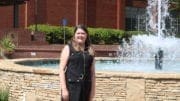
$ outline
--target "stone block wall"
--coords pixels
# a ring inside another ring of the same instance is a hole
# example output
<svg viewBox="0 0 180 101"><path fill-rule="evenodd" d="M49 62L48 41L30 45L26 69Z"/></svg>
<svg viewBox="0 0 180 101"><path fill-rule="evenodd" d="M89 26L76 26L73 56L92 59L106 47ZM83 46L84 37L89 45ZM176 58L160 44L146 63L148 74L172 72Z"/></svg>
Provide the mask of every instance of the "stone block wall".
<svg viewBox="0 0 180 101"><path fill-rule="evenodd" d="M180 74L178 73L149 73L121 72L117 72L97 71L96 74L96 95L94 99L94 101L180 101ZM4 85L9 87L10 89L10 101L21 101L26 98L26 101L60 101L60 89L58 70L56 69L45 69L41 68L41 69L17 65L7 61L1 61L0 64L0 85Z"/></svg>
<svg viewBox="0 0 180 101"><path fill-rule="evenodd" d="M0 84L6 85L10 87L10 101L23 101L23 99L26 99L25 101L28 99L26 98L30 99L27 101L59 101L60 99L59 87L60 87L59 83L59 79L57 75L43 75L39 74L25 73L18 73L7 71L0 71L0 77L1 75ZM34 100L31 99L33 98Z"/></svg>
<svg viewBox="0 0 180 101"><path fill-rule="evenodd" d="M167 80L165 79L162 79L158 80L146 80L146 92L145 90L146 96L145 95L146 101L180 101L180 82L179 82L180 80L172 79Z"/></svg>

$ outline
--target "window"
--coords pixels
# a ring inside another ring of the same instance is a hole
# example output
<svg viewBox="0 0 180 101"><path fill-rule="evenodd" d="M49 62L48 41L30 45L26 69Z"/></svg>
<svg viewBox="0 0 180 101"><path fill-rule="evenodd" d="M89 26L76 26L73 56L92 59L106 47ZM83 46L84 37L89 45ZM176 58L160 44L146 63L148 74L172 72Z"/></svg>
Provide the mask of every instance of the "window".
<svg viewBox="0 0 180 101"><path fill-rule="evenodd" d="M126 30L132 31L135 30L145 30L146 28L146 9L142 8L128 7L126 7Z"/></svg>

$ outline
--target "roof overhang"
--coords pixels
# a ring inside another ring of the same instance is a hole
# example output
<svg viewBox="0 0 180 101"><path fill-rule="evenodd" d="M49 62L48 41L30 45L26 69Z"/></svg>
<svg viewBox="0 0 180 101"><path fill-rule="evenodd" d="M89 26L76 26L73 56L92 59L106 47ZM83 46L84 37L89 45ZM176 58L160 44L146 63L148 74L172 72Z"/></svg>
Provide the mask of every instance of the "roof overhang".
<svg viewBox="0 0 180 101"><path fill-rule="evenodd" d="M24 1L30 1L28 0L0 0L0 6L7 6L15 4L22 4L26 2Z"/></svg>

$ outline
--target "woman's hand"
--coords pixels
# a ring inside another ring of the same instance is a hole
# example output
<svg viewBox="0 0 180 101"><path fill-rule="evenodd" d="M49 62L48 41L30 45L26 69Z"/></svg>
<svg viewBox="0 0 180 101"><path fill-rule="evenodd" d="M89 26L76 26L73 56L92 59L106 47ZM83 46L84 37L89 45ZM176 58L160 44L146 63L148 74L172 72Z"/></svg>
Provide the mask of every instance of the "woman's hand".
<svg viewBox="0 0 180 101"><path fill-rule="evenodd" d="M90 96L89 101L93 101L93 97L91 97Z"/></svg>
<svg viewBox="0 0 180 101"><path fill-rule="evenodd" d="M69 93L67 89L62 89L62 93L61 91L62 95L62 101L69 101Z"/></svg>

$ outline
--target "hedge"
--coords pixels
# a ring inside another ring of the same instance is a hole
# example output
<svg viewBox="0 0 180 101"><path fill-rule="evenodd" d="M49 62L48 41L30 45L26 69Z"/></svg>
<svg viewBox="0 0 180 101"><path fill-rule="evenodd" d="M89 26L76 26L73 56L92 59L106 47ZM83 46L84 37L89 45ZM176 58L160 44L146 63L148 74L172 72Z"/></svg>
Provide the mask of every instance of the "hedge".
<svg viewBox="0 0 180 101"><path fill-rule="evenodd" d="M122 30L113 29L103 28L88 28L88 29L92 43L93 44L120 44L122 39L124 38L128 39L130 37L135 34L135 35L139 33L140 32L134 31L132 31L126 32ZM55 43L57 43L62 44L64 41L64 33L65 31L66 43L70 40L73 35L73 33L74 27L70 27L56 26L46 25L42 25L38 24L37 27L38 31L43 32L46 34L46 39L50 44ZM28 29L33 30L35 30L35 25L32 25L28 27Z"/></svg>

